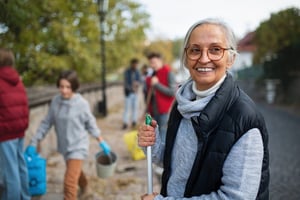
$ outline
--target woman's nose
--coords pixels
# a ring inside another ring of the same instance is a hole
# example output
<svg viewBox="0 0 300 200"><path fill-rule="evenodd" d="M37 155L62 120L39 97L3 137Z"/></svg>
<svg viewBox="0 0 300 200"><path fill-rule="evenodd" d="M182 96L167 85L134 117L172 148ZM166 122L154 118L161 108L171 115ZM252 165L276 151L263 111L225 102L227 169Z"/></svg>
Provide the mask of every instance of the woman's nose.
<svg viewBox="0 0 300 200"><path fill-rule="evenodd" d="M198 62L201 63L206 63L211 61L209 57L208 56L207 50L202 50L201 56L199 57Z"/></svg>

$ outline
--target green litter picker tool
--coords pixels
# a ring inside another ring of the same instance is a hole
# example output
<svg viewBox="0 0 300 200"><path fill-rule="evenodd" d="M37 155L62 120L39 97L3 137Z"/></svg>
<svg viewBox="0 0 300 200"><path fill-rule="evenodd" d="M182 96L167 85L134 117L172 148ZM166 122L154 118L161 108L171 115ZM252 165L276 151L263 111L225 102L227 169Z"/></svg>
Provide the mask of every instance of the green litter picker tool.
<svg viewBox="0 0 300 200"><path fill-rule="evenodd" d="M147 146L147 173L148 171L147 176L147 181L148 185L147 192L148 194L152 194L153 192L153 186L152 165L152 157L151 146ZM145 124L147 125L151 125L152 118L151 117L149 114L146 114L145 119Z"/></svg>

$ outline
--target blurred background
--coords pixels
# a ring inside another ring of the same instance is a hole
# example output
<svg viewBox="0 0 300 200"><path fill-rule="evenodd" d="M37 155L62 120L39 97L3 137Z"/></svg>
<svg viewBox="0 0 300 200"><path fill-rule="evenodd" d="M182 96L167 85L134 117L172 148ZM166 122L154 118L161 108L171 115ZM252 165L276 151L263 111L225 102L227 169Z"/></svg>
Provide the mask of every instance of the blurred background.
<svg viewBox="0 0 300 200"><path fill-rule="evenodd" d="M147 62L146 54L151 51L160 51L164 57L165 62L170 64L176 74L176 79L179 84L189 76L187 71L180 68L179 58L185 33L193 23L204 18L218 17L222 19L232 27L238 39L238 47L239 55L231 72L240 85L257 103L266 118L270 136L271 199L300 199L300 160L298 155L300 151L300 126L300 4L299 0L270 0L262 1L256 0L245 2L236 0L222 1L203 1L191 0L187 1L155 0L86 0L76 1L68 0L64 1L56 0L47 1L29 0L0 0L0 47L11 48L16 55L16 68L20 74L27 88L31 112L31 120L27 135L34 134L36 128L47 109L48 104L56 92L55 83L58 73L64 69L74 69L78 72L82 85L80 92L84 94L95 111L95 115L103 118L98 118L99 122L114 138L107 138L111 142L119 143L116 138L123 134L114 122L121 122L121 114L123 110L123 96L122 92L123 71L128 65L130 59L134 57L140 60L140 67ZM55 139L46 140L41 154L50 159L55 149ZM104 107L99 108L99 101L105 101ZM120 149L120 159L125 149ZM110 123L116 126L110 126L105 123ZM126 154L122 156L126 158L130 160ZM128 184L140 183L132 181ZM136 199L129 195L128 199ZM54 133L49 138L55 138ZM134 173L129 177L135 177ZM117 189L115 193L121 192Z"/></svg>
<svg viewBox="0 0 300 200"><path fill-rule="evenodd" d="M12 48L17 58L16 66L27 87L39 85L52 84L60 70L71 68L77 70L83 82L98 82L102 72L101 63L101 54L105 53L106 80L117 80L120 73L132 57L137 57L146 63L145 54L152 50L160 51L164 56L166 62L174 65L174 71L178 69L177 61L181 50L183 38L188 28L198 20L209 17L217 17L222 19L230 25L236 33L239 43L239 49L240 55L232 71L240 78L247 78L254 77L258 80L277 79L276 84L281 88L279 101L293 103L299 100L299 92L292 87L295 83L299 83L299 48L300 32L299 12L300 2L296 0L278 1L252 1L247 3L234 0L227 2L222 1L206 2L192 1L175 3L171 1L121 0L109 0L107 11L101 11L101 6L97 0L71 1L60 1L56 0L43 2L31 0L0 0L0 43L2 47ZM105 48L101 49L101 39L105 41Z"/></svg>

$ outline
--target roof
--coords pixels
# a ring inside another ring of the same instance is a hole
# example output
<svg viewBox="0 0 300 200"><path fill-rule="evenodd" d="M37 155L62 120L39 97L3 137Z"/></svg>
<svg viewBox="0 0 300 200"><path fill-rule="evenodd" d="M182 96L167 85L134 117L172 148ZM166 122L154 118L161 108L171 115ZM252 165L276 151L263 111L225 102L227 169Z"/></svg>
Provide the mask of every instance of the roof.
<svg viewBox="0 0 300 200"><path fill-rule="evenodd" d="M238 50L239 52L243 52L247 51L248 52L252 52L256 50L256 46L254 42L255 32L253 31L254 32L250 32L245 35L245 37L240 40L239 39L238 46Z"/></svg>

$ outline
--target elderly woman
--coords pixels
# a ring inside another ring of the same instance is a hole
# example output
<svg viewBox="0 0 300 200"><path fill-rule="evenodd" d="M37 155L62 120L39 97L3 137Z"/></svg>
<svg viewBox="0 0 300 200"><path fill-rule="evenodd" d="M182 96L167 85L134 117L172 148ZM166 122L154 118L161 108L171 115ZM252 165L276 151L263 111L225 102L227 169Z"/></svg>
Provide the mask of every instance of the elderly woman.
<svg viewBox="0 0 300 200"><path fill-rule="evenodd" d="M233 64L237 53L235 37L231 29L224 23L215 19L208 19L198 22L191 26L186 35L184 43L184 49L181 62L190 72L190 77L177 91L176 98L171 111L168 126L166 144L161 143L156 120L152 121L151 125L143 125L139 128L138 141L141 147L153 146L152 151L153 162L163 163L164 169L162 180L162 186L160 194L155 193L141 196L141 200L168 200L191 199L195 200L210 199L268 199L269 195L268 189L269 181L268 135L263 117L259 112L252 100L237 86L228 70Z"/></svg>

